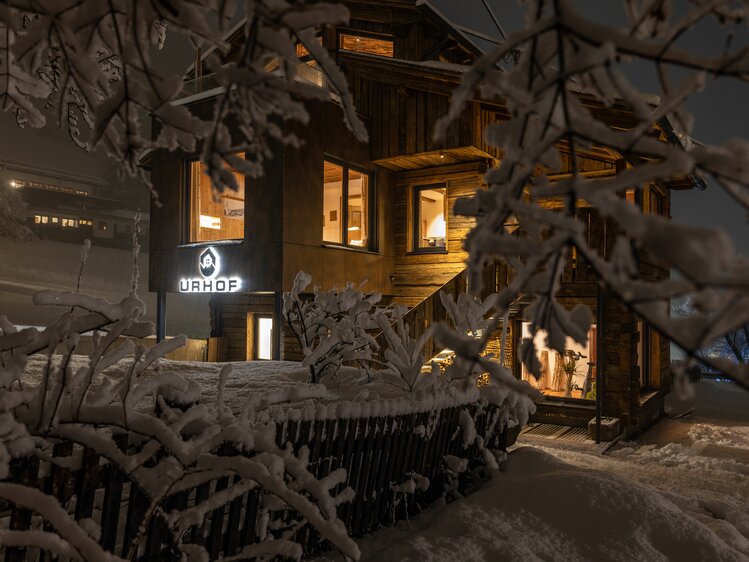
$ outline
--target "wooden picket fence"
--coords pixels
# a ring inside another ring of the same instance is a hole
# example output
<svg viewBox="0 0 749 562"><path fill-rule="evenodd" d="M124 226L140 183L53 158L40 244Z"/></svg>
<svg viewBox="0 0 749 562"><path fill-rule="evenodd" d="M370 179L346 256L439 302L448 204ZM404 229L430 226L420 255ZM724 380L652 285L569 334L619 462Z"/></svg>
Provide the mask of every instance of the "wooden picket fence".
<svg viewBox="0 0 749 562"><path fill-rule="evenodd" d="M459 487L467 482L469 476L449 474L443 459L447 454L467 459L474 468L481 463L481 453L475 441L465 450L459 423L460 412L465 409L474 417L477 433L489 448L504 449L508 444L508 432L498 427L498 408L470 404L423 412L392 416L296 421L292 419L276 425L276 440L279 446L290 442L296 452L303 446L309 447L309 471L319 478L339 468L346 468L347 483L356 493L354 500L339 506L338 515L354 538L416 513L443 495L448 484ZM137 534L148 505L147 498L118 467L90 450L69 441L54 444L54 457L74 457L80 461L65 467L32 457L12 460L11 481L40 489L56 498L76 520L93 519L101 529L100 544L108 551L125 556ZM237 554L247 545L258 543L257 524L263 510L264 491L257 487L208 514L201 528L194 529L183 541L204 545L213 561ZM154 517L136 559L168 561L177 559L169 546L169 535L161 519ZM195 505L230 485L228 478L221 478L167 499L162 507L166 512ZM50 526L29 510L7 505L0 507L0 528L23 530ZM306 525L297 531L295 539L310 554L325 549L326 545L315 530ZM5 548L5 562L51 560L48 554L31 547L21 548ZM415 475L429 478L429 486L411 493L404 493L396 488ZM134 437L122 434L119 443L123 450L135 444Z"/></svg>

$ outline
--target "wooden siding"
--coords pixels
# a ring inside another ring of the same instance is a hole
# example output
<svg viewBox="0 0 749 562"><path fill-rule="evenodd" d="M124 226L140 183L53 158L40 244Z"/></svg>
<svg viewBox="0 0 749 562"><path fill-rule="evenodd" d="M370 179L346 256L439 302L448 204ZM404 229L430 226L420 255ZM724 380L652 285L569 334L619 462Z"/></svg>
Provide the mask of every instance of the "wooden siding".
<svg viewBox="0 0 749 562"><path fill-rule="evenodd" d="M289 131L297 135L304 143L300 148L287 147L284 152L284 173L277 189L283 192L283 270L278 290L289 290L298 271L303 270L312 275L313 283L326 289L335 285L342 286L348 281L358 284L367 280L366 289L392 295L393 253L393 231L391 210L392 190L389 172L372 163L368 144L357 141L344 125L340 108L334 103L314 103L309 105L311 120L307 127L290 127ZM332 158L373 173L376 211L376 222L370 226L371 236L375 237L375 247L373 251L335 247L323 245L323 163L326 158Z"/></svg>
<svg viewBox="0 0 749 562"><path fill-rule="evenodd" d="M438 119L447 113L449 106L448 92L436 93L424 89L425 81L417 79L409 82L386 83L389 78L371 67L372 63L357 66L355 71L349 70L347 74L357 110L371 119L370 146L372 159L377 160L451 148L469 147L474 144L478 122L477 104L469 104L467 109L448 130L444 140L436 140L433 135L434 127Z"/></svg>
<svg viewBox="0 0 749 562"><path fill-rule="evenodd" d="M394 202L392 210L394 217L395 243L395 281L394 294L397 301L412 307L437 290L465 268L465 261L467 254L463 249L463 240L474 223L473 219L455 215L453 209L455 201L460 197L472 195L481 186L483 173L485 169L482 161L454 166L438 167L394 174ZM447 228L447 253L413 253L411 236L412 194L413 187L426 184L443 184L447 187L448 205Z"/></svg>
<svg viewBox="0 0 749 562"><path fill-rule="evenodd" d="M444 24L430 18L425 18L422 11L416 8L416 2L389 1L379 2L365 2L354 0L346 0L342 3L350 10L350 19L348 27L370 32L388 34L393 36L395 58L420 61L426 58L436 60L440 57L451 62L468 63L473 57L465 49L458 45Z"/></svg>

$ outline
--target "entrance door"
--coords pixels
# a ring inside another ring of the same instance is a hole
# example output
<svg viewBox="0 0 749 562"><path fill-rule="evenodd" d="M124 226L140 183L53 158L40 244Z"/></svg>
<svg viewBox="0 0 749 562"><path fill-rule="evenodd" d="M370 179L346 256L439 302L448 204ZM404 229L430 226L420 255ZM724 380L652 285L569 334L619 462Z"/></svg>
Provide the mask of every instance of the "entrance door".
<svg viewBox="0 0 749 562"><path fill-rule="evenodd" d="M254 317L254 326L253 359L260 360L271 360L273 357L273 320L272 316L260 315L255 314Z"/></svg>

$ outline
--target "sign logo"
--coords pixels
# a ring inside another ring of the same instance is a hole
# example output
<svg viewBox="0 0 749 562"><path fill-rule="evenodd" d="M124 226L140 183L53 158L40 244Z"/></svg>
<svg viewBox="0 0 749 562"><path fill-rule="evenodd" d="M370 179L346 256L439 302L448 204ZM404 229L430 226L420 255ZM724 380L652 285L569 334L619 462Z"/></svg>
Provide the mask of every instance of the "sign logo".
<svg viewBox="0 0 749 562"><path fill-rule="evenodd" d="M218 273L218 258L211 248L207 248L199 257L199 267L201 275L206 278L210 278Z"/></svg>
<svg viewBox="0 0 749 562"><path fill-rule="evenodd" d="M199 256L197 262L199 274L203 277L183 278L179 280L179 291L183 293L213 293L236 292L240 290L242 286L242 282L240 278L236 277L227 277L219 276L220 270L220 255L214 248L208 247Z"/></svg>

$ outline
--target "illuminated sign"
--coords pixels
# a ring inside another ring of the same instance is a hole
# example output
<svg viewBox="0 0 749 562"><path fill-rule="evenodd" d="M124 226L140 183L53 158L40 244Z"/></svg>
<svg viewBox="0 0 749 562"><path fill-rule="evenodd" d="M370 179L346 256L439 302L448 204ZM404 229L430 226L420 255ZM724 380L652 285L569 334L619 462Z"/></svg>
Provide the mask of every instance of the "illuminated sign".
<svg viewBox="0 0 749 562"><path fill-rule="evenodd" d="M189 278L182 278L179 282L179 291L183 293L209 293L236 292L240 290L242 286L241 279L236 277L225 277L219 276L220 270L220 258L218 253L214 249L209 247L202 252L198 259L198 267L201 277Z"/></svg>

